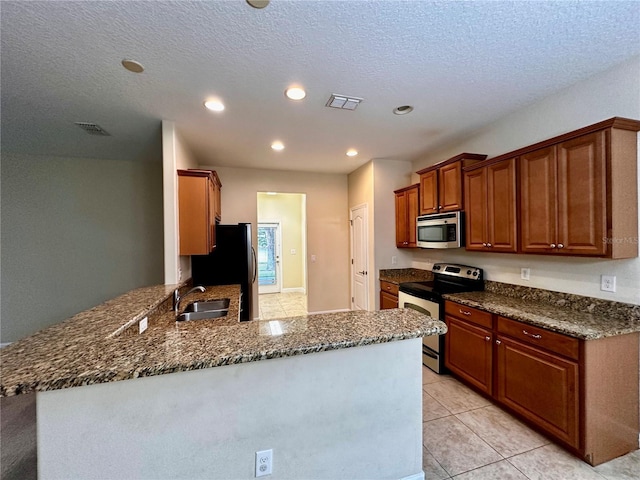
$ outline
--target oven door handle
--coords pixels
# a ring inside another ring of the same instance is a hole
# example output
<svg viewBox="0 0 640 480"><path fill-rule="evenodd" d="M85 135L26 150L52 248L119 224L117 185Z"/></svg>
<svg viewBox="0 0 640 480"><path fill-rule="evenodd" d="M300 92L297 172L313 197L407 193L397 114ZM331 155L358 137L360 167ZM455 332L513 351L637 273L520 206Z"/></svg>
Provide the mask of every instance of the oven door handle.
<svg viewBox="0 0 640 480"><path fill-rule="evenodd" d="M429 349L425 348L423 348L423 355L425 355L433 359L438 360L438 356Z"/></svg>
<svg viewBox="0 0 640 480"><path fill-rule="evenodd" d="M413 309L428 316L433 318L431 312L420 306L413 303L407 302L405 301L402 307L403 308L408 308Z"/></svg>

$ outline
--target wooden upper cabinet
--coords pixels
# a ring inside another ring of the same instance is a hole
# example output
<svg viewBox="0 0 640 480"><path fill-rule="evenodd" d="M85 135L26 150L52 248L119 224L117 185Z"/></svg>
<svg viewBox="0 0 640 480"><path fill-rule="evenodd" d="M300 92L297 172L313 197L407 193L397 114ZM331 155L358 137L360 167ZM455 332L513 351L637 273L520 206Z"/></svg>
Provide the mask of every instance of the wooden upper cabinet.
<svg viewBox="0 0 640 480"><path fill-rule="evenodd" d="M217 174L214 170L212 173L213 179L212 177L213 184L215 204L214 211L215 215L215 219L219 222L221 221L221 192L222 184Z"/></svg>
<svg viewBox="0 0 640 480"><path fill-rule="evenodd" d="M179 237L180 255L207 255L216 247L216 210L219 210L218 201L220 184L214 181L214 172L205 170L178 170Z"/></svg>
<svg viewBox="0 0 640 480"><path fill-rule="evenodd" d="M464 153L445 161L421 170L416 173L420 175L420 195L421 199L420 210L420 215L461 210L465 209L462 185L463 181L462 169L486 159L487 155Z"/></svg>
<svg viewBox="0 0 640 480"><path fill-rule="evenodd" d="M420 192L421 201L419 214L423 215L424 214L437 213L439 204L438 197L438 171L434 169L425 173L420 175Z"/></svg>
<svg viewBox="0 0 640 480"><path fill-rule="evenodd" d="M419 201L419 184L415 184L395 191L396 233L396 246L400 248L417 247L416 219L418 215Z"/></svg>
<svg viewBox="0 0 640 480"><path fill-rule="evenodd" d="M520 188L521 252L526 253L537 253L604 256L607 252L607 233L606 214L607 198L606 179L607 173L604 146L605 132L601 131L586 135L522 155L520 159Z"/></svg>
<svg viewBox="0 0 640 480"><path fill-rule="evenodd" d="M466 250L472 250L502 252L517 252L516 195L516 170L515 159L512 158L477 168L472 167L465 172L466 234Z"/></svg>

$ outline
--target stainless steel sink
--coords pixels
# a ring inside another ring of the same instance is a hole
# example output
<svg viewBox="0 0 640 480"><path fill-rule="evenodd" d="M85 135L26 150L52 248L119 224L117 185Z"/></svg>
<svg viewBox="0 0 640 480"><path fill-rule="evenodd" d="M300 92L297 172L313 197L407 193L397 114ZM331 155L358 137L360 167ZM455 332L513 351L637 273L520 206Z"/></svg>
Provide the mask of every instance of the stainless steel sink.
<svg viewBox="0 0 640 480"><path fill-rule="evenodd" d="M227 315L229 309L224 309L222 310L212 310L184 312L177 317L175 321L182 321L199 320L217 318L223 317Z"/></svg>
<svg viewBox="0 0 640 480"><path fill-rule="evenodd" d="M224 298L222 299L217 299L205 301L199 301L193 302L187 306L184 310L185 313L194 312L217 311L220 310L228 310L230 303L230 298Z"/></svg>

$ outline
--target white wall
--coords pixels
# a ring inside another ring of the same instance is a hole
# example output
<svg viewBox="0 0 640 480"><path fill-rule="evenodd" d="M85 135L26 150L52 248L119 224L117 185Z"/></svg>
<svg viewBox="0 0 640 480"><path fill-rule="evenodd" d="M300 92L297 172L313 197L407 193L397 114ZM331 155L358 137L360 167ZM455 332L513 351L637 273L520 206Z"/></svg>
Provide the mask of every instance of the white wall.
<svg viewBox="0 0 640 480"><path fill-rule="evenodd" d="M163 283L162 205L162 167L159 160L143 162L10 154L3 152L1 168L2 203L1 272L1 337L3 343L16 341L134 288Z"/></svg>
<svg viewBox="0 0 640 480"><path fill-rule="evenodd" d="M173 121L162 120L162 129L163 173L164 236L164 284L176 284L183 280L191 277L191 265L190 256L179 256L179 250L178 186L177 175L177 169L187 169L198 168L197 162L189 151L177 132Z"/></svg>
<svg viewBox="0 0 640 480"><path fill-rule="evenodd" d="M415 171L463 152L485 153L492 157L616 116L640 119L640 57L636 57L622 65L577 84L526 108L515 112L461 141L417 161L412 165ZM640 259L618 260L605 260L547 256L470 253L463 250L439 252L432 250L421 250L414 254L413 265L423 269L435 261L454 261L484 268L487 279L635 304L640 304ZM617 293L611 293L600 291L600 274L617 276ZM531 267L531 281L520 280L520 267ZM414 174L414 183L419 177Z"/></svg>
<svg viewBox="0 0 640 480"><path fill-rule="evenodd" d="M194 479L254 479L255 451L273 449L273 473L268 480L333 479L399 479L422 473L422 451L421 338L407 340L122 381L37 393L38 478L85 479L89 478L156 479L171 478Z"/></svg>
<svg viewBox="0 0 640 480"><path fill-rule="evenodd" d="M257 193L269 191L306 194L307 242L307 279L308 311L314 312L349 309L349 241L347 187L347 176L339 174L325 174L225 167L200 166L204 168L216 170L222 182L222 224L231 224L246 222L252 224L253 243L256 244L257 214ZM254 311L258 311L257 281L254 285ZM316 261L312 262L311 255L316 256Z"/></svg>

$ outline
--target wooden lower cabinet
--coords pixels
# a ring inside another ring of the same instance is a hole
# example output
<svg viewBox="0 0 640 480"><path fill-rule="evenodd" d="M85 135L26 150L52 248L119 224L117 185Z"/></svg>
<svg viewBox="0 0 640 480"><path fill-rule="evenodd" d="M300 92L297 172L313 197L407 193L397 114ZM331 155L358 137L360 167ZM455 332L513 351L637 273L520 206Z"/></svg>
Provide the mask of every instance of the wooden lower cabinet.
<svg viewBox="0 0 640 480"><path fill-rule="evenodd" d="M450 370L466 380L485 393L492 394L492 333L488 330L447 315L445 319L448 329L447 336L448 346L445 350L445 364Z"/></svg>
<svg viewBox="0 0 640 480"><path fill-rule="evenodd" d="M536 348L528 346L504 336L498 335L496 342L497 347L496 366L496 400L548 431L558 438L574 448L579 448L579 386L578 363Z"/></svg>
<svg viewBox="0 0 640 480"><path fill-rule="evenodd" d="M591 340L581 340L450 301L445 301L445 320L449 329L445 337L445 365L456 376L551 437L591 465L598 465L639 448L639 381L640 333L633 333Z"/></svg>
<svg viewBox="0 0 640 480"><path fill-rule="evenodd" d="M387 309L398 308L398 285L393 283L382 280L380 280L380 310Z"/></svg>

